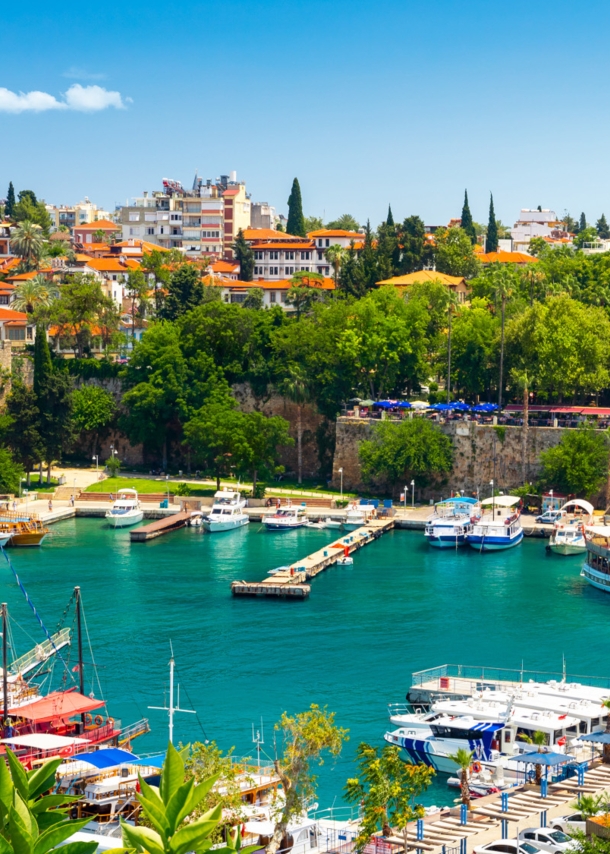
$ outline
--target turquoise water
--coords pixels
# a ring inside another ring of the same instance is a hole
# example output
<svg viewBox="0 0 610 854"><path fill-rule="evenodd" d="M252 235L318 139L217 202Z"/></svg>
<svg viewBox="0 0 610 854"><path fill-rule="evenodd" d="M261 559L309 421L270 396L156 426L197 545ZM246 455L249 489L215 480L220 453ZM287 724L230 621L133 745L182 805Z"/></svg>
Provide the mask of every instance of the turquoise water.
<svg viewBox="0 0 610 854"><path fill-rule="evenodd" d="M167 740L167 715L146 707L163 704L168 680L169 641L173 643L183 707L196 709L199 715L175 715L175 740L215 739L225 750L234 745L238 754L253 755L251 725L264 719L266 754L272 755L272 725L284 711L297 712L315 702L335 710L338 723L350 729L350 740L341 759L320 769L319 803L324 807L340 801L345 779L353 773L353 751L361 740L381 744L387 721L386 704L404 700L412 672L446 662L560 671L564 653L569 674L606 675L610 596L585 584L579 575L582 559L547 555L542 540L529 540L511 551L480 555L471 550L429 550L421 533L394 530L356 554L353 567L334 568L313 579L311 597L303 602L231 598L230 583L234 579L260 580L271 567L290 563L336 538L336 533L303 529L285 533L266 533L257 525L227 534L205 535L188 528L145 544L130 544L129 533L107 529L101 520L81 519L58 524L40 550L10 550L10 557L49 629L53 631L76 584L81 586L85 612L109 712L125 724L149 716L153 732L135 743L136 753L163 749ZM18 625L13 627L18 654L29 647L42 637L6 565L2 595ZM427 795L427 802L448 802L449 794L440 780ZM87 692L93 670L88 668Z"/></svg>

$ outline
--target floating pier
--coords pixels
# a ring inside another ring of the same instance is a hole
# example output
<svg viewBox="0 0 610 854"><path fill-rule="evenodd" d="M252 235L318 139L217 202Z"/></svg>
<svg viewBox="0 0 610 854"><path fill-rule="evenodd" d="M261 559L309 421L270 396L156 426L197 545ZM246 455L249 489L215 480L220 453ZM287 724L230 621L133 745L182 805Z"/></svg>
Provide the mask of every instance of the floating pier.
<svg viewBox="0 0 610 854"><path fill-rule="evenodd" d="M130 538L132 542L144 542L161 536L186 526L191 516L191 511L183 511L171 515L153 522L150 524L130 531Z"/></svg>
<svg viewBox="0 0 610 854"><path fill-rule="evenodd" d="M361 527L346 534L303 559L297 561L285 570L280 571L260 582L234 581L231 585L232 595L253 597L268 596L295 599L304 599L308 597L311 587L307 582L332 565L346 553L351 554L381 536L387 531L394 527L394 518L371 520Z"/></svg>

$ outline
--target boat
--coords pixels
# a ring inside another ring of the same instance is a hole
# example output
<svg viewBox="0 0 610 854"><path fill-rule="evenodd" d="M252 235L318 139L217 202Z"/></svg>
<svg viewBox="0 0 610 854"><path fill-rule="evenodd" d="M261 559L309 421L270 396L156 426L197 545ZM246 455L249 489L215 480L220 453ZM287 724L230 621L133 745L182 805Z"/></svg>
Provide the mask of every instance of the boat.
<svg viewBox="0 0 610 854"><path fill-rule="evenodd" d="M606 592L610 592L610 526L585 526L585 535L587 558L580 574L591 585Z"/></svg>
<svg viewBox="0 0 610 854"><path fill-rule="evenodd" d="M287 566L281 566L272 569L267 572L268 575L273 576L281 572L289 572L291 567Z"/></svg>
<svg viewBox="0 0 610 854"><path fill-rule="evenodd" d="M584 531L584 526L592 521L594 509L590 503L582 499L575 499L568 502L562 507L560 520L556 522L547 547L551 551L565 556L570 555L583 555L586 551L586 543ZM577 515L574 510L570 519L569 515L570 508L579 508L585 512Z"/></svg>
<svg viewBox="0 0 610 854"><path fill-rule="evenodd" d="M313 529L322 530L326 529L329 525L324 521L321 520L317 522L310 521L306 522L305 527Z"/></svg>
<svg viewBox="0 0 610 854"><path fill-rule="evenodd" d="M340 529L343 527L343 523L339 520L333 519L327 519L326 522L326 527L332 529Z"/></svg>
<svg viewBox="0 0 610 854"><path fill-rule="evenodd" d="M127 527L141 522L144 518L144 514L139 501L136 489L126 488L118 490L117 497L110 510L106 512L105 517L110 527L117 528Z"/></svg>
<svg viewBox="0 0 610 854"><path fill-rule="evenodd" d="M37 515L28 515L18 511L3 511L0 515L0 546L29 547L41 545L47 535L49 530Z"/></svg>
<svg viewBox="0 0 610 854"><path fill-rule="evenodd" d="M520 512L521 498L514 496L499 495L482 501L481 505L483 512L482 517L473 517L471 530L466 536L467 544L480 552L494 551L507 549L518 545L523 540L523 532L520 521Z"/></svg>
<svg viewBox="0 0 610 854"><path fill-rule="evenodd" d="M426 520L425 537L430 545L437 548L454 548L465 544L467 535L472 529L471 518L479 506L479 501L475 498L456 496L442 501L436 504L434 513Z"/></svg>
<svg viewBox="0 0 610 854"><path fill-rule="evenodd" d="M281 530L284 531L302 527L306 524L307 520L305 514L305 505L292 506L290 501L285 507L278 507L273 514L265 516L262 521L263 524L267 530L277 531Z"/></svg>
<svg viewBox="0 0 610 854"><path fill-rule="evenodd" d="M348 507L345 519L343 522L343 527L348 530L354 530L365 525L368 521L374 508L370 507L367 505L360 505L354 500Z"/></svg>
<svg viewBox="0 0 610 854"><path fill-rule="evenodd" d="M190 527L201 527L203 522L203 516L204 514L200 511L191 511L191 514L187 524Z"/></svg>
<svg viewBox="0 0 610 854"><path fill-rule="evenodd" d="M203 517L203 526L209 533L232 531L249 523L249 516L244 511L247 502L238 491L225 488L215 493L212 508L209 514Z"/></svg>

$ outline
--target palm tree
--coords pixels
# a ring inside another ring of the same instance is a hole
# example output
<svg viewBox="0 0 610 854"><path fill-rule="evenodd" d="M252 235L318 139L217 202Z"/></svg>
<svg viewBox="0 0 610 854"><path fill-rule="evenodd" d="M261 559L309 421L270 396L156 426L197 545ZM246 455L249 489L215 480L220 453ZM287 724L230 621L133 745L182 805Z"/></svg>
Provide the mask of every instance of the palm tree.
<svg viewBox="0 0 610 854"><path fill-rule="evenodd" d="M302 413L303 405L309 400L310 396L309 380L300 366L294 364L289 367L287 376L281 386L283 394L294 402L297 406L297 463L298 483L302 484L302 438L303 434L302 417Z"/></svg>
<svg viewBox="0 0 610 854"><path fill-rule="evenodd" d="M42 275L38 275L31 279L23 282L16 287L14 299L11 306L14 310L33 314L37 307L49 307L53 301L59 297L59 291L55 285L51 283Z"/></svg>
<svg viewBox="0 0 610 854"><path fill-rule="evenodd" d="M602 809L603 801L603 795L589 795L581 794L577 803L571 805L573 809L579 811L585 819L594 816Z"/></svg>
<svg viewBox="0 0 610 854"><path fill-rule="evenodd" d="M459 305L457 295L453 292L449 290L447 300L448 298L448 357L447 380L447 403L451 403L451 344L452 322L452 317Z"/></svg>
<svg viewBox="0 0 610 854"><path fill-rule="evenodd" d="M44 236L42 227L28 220L23 220L12 233L10 242L12 250L29 266L34 266L44 253Z"/></svg>
<svg viewBox="0 0 610 854"><path fill-rule="evenodd" d="M505 266L499 266L494 271L492 275L492 282L495 299L500 301L501 305L501 345L499 379L498 400L498 409L500 412L502 405L503 370L504 354L505 309L507 301L513 293L515 282L515 277L513 272Z"/></svg>
<svg viewBox="0 0 610 854"><path fill-rule="evenodd" d="M512 376L516 386L523 391L523 415L522 438L522 474L523 484L528 483L528 442L529 420L529 389L531 382L528 374L525 370L521 372L513 371Z"/></svg>
<svg viewBox="0 0 610 854"><path fill-rule="evenodd" d="M460 770L460 784L462 803L467 805L469 810L470 808L469 770L473 759L474 753L463 748L459 748L455 754L449 755L448 758L457 764Z"/></svg>
<svg viewBox="0 0 610 854"><path fill-rule="evenodd" d="M346 254L346 250L338 244L334 244L326 249L325 254L326 260L330 263L333 268L334 273L335 287L338 287L338 277L340 268L344 261Z"/></svg>
<svg viewBox="0 0 610 854"><path fill-rule="evenodd" d="M546 733L539 731L534 732L531 740L533 744L538 746L538 753L542 753L542 747L547 744L547 738ZM536 763L535 768L535 782L540 787L542 778L542 765Z"/></svg>

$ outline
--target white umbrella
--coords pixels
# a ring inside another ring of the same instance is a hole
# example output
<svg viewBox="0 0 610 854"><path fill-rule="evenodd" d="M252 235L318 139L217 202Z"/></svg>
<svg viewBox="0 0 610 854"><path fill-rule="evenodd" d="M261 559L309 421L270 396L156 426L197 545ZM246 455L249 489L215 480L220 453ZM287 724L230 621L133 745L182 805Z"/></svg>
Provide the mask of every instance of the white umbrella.
<svg viewBox="0 0 610 854"><path fill-rule="evenodd" d="M412 408L419 409L426 409L430 407L430 404L422 401L411 401L410 403Z"/></svg>

